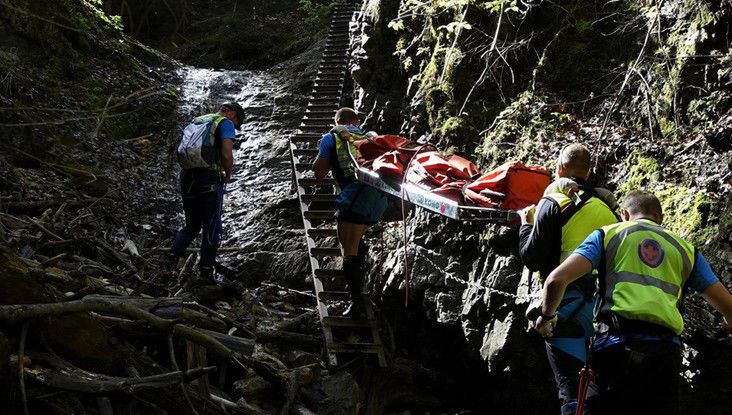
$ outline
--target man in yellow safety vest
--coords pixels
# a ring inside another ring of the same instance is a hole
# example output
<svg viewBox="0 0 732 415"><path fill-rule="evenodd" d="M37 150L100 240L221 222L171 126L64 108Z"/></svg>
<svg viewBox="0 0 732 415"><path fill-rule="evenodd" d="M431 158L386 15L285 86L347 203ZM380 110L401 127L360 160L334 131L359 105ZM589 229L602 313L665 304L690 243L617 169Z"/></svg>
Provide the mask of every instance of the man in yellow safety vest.
<svg viewBox="0 0 732 415"><path fill-rule="evenodd" d="M560 151L555 172L557 179L548 189L538 206L534 221L526 211L519 212L522 218L519 251L523 264L532 271L538 271L542 280L560 263L565 260L586 237L597 228L617 222L617 218L606 200L609 193L613 206L616 202L608 190L592 188L587 181L591 165L590 151L582 144L575 143L567 146ZM559 323L554 337L546 340L546 353L557 384L562 415L574 414L577 403L577 394L579 382L579 372L586 362L588 342L593 332L592 320L594 280L588 275L571 284L564 294L558 314ZM527 315L531 318L535 311L529 311Z"/></svg>
<svg viewBox="0 0 732 415"><path fill-rule="evenodd" d="M661 227L663 216L659 199L649 191L635 190L626 195L621 206L622 223L606 226L592 233L545 281L541 316L536 320L536 331L550 338L556 320L554 316L567 286L594 269L598 269L599 287L595 312L596 332L593 344L591 365L597 378L590 384L586 407L591 414L678 414L678 384L681 360L680 336L684 327L678 304L686 287L693 289L724 316L723 329L732 335L732 296L715 275L701 253L678 235Z"/></svg>

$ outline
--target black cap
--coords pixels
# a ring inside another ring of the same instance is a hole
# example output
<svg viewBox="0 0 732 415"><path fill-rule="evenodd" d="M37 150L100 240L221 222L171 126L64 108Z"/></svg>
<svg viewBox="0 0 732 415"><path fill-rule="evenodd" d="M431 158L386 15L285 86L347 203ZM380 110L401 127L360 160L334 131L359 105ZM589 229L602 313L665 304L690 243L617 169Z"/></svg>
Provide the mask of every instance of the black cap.
<svg viewBox="0 0 732 415"><path fill-rule="evenodd" d="M235 112L236 113L239 124L239 125L234 126L238 129L240 127L244 120L245 116L245 112L242 106L235 102L226 102L221 105L221 106L229 109Z"/></svg>

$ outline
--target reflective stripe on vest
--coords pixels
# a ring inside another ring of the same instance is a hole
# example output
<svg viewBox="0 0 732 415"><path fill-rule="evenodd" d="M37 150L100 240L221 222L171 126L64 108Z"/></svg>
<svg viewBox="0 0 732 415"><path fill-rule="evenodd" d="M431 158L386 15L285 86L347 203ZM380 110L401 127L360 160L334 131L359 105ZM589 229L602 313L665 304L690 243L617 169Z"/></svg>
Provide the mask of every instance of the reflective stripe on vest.
<svg viewBox="0 0 732 415"><path fill-rule="evenodd" d="M678 308L678 302L683 292L683 287L690 276L694 265L694 247L673 233L666 230L651 221L642 219L638 221L631 221L604 227L604 250L605 260L604 281L605 285L600 314L605 315L614 312L624 318L652 323L665 327L679 335L683 330L683 320Z"/></svg>
<svg viewBox="0 0 732 415"><path fill-rule="evenodd" d="M330 133L334 136L336 157L338 166L338 171L334 173L339 184L343 184L347 182L352 181L355 174L352 158L355 159L357 155L357 148L352 144L356 141L363 139L364 135L349 130L348 142L352 145L346 145L346 143L342 137L335 133ZM351 155L347 154L350 150Z"/></svg>
<svg viewBox="0 0 732 415"><path fill-rule="evenodd" d="M592 232L604 226L617 223L617 219L613 213L604 202L596 197L591 197L562 227L560 258L560 263L564 261ZM558 204L561 210L565 209L574 201L564 193L552 193L545 196ZM580 194L584 193L581 189Z"/></svg>

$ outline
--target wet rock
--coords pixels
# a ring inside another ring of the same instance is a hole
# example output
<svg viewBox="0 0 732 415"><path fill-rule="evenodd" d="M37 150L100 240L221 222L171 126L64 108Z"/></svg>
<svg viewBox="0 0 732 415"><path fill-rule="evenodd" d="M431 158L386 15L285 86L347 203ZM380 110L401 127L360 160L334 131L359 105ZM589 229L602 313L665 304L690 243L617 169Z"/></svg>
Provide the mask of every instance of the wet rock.
<svg viewBox="0 0 732 415"><path fill-rule="evenodd" d="M322 378L318 383L318 387L325 397L319 404L318 415L350 415L360 412L361 392L358 385L351 374L344 372L337 372Z"/></svg>

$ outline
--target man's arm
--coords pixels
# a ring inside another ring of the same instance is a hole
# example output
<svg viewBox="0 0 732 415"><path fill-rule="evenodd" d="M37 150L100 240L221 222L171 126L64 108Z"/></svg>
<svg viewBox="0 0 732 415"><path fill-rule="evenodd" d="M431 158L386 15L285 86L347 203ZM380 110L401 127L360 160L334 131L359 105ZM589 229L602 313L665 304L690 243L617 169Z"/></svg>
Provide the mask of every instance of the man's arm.
<svg viewBox="0 0 732 415"><path fill-rule="evenodd" d="M732 334L732 296L725 287L719 280L706 259L699 250L695 250L695 263L687 283L692 289L698 293L711 305L724 316L723 330L729 334Z"/></svg>
<svg viewBox="0 0 732 415"><path fill-rule="evenodd" d="M551 272L544 285L543 295L542 314L547 315L555 315L568 285L582 276L587 274L592 271L593 267L591 262L582 255L573 253L561 264L557 268Z"/></svg>
<svg viewBox="0 0 732 415"><path fill-rule="evenodd" d="M702 297L719 312L724 316L723 329L727 334L732 334L732 296L726 288L721 282L716 282L708 288L702 293Z"/></svg>
<svg viewBox="0 0 732 415"><path fill-rule="evenodd" d="M331 163L330 159L335 149L335 138L333 133L326 133L321 139L319 143L319 152L313 164L312 168L317 179L322 179L327 175L331 168Z"/></svg>
<svg viewBox="0 0 732 415"><path fill-rule="evenodd" d="M551 269L556 263L560 251L561 237L561 227L559 224L559 208L557 204L549 200L544 199L539 204L535 217L534 223L522 224L519 234L519 255L524 265L532 271L540 271L543 269Z"/></svg>
<svg viewBox="0 0 732 415"><path fill-rule="evenodd" d="M233 155L233 146L234 140L230 139L223 139L221 143L221 163L225 173L224 182L227 183L230 181L232 175L233 163L234 160Z"/></svg>
<svg viewBox="0 0 732 415"><path fill-rule="evenodd" d="M326 159L318 156L314 162L312 167L316 178L321 179L325 177L331 168L330 162Z"/></svg>
<svg viewBox="0 0 732 415"><path fill-rule="evenodd" d="M582 276L590 272L600 264L603 255L604 237L602 230L595 230L585 240L566 260L550 273L544 285L541 315L537 320L535 326L537 331L545 337L551 337L553 326L557 324L556 313L568 285Z"/></svg>

